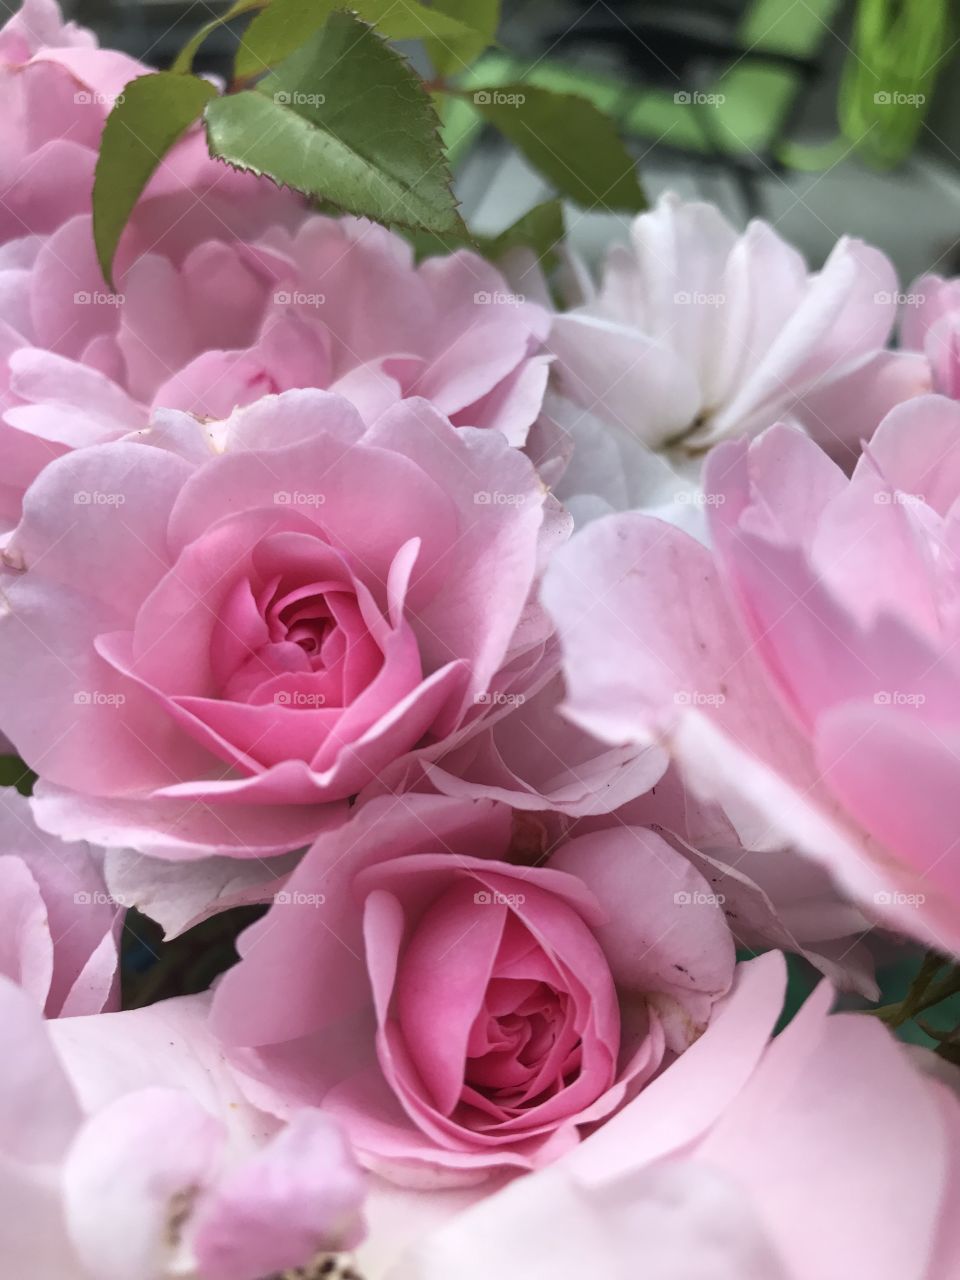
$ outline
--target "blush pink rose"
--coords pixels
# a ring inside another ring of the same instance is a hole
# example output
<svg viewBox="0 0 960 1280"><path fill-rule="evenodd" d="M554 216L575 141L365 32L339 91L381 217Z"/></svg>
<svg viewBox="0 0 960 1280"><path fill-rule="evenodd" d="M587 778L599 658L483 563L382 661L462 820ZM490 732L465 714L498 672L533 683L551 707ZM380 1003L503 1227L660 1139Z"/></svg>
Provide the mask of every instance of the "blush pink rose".
<svg viewBox="0 0 960 1280"><path fill-rule="evenodd" d="M24 490L47 462L73 448L102 442L144 428L157 408L179 408L202 417L221 418L265 395L303 387L328 388L351 399L369 420L404 398L425 397L457 425L499 429L513 445L522 445L540 409L548 371L546 355L537 354L550 324L546 309L514 300L497 270L467 250L415 264L410 244L376 224L354 219L309 218L294 235L278 227L254 244L216 238L194 245L180 260L154 249L137 257L126 251L118 262L116 293L106 290L96 258L89 214L70 218L48 238L19 241L0 248L0 290L7 303L0 341L4 386L0 401L0 456L5 461L0 514L15 523Z"/></svg>
<svg viewBox="0 0 960 1280"><path fill-rule="evenodd" d="M856 1275L878 1280L950 1280L960 1272L960 1240L954 1209L960 1182L960 1101L946 1086L914 1069L907 1052L878 1021L856 1014L828 1015L831 993L824 983L779 1036L769 1039L784 997L785 971L781 956L773 954L739 967L737 985L700 1041L625 1108L556 1164L506 1187L423 1237L410 1256L381 1272L389 1280L482 1280L493 1275L515 1280L534 1273L572 1280L584 1276L643 1276L645 1280L843 1280Z"/></svg>
<svg viewBox="0 0 960 1280"><path fill-rule="evenodd" d="M753 443L730 443L711 453L705 476L714 552L647 516L615 516L589 527L554 558L544 596L562 631L571 716L607 743L667 743L694 791L723 805L746 848L774 851L789 845L826 865L871 919L915 936L946 952L960 952L960 858L957 847L960 722L957 531L960 466L960 405L944 397L919 397L895 409L880 426L850 479L809 438L785 426L773 427Z"/></svg>
<svg viewBox="0 0 960 1280"><path fill-rule="evenodd" d="M341 1121L363 1162L400 1181L428 1179L436 1185L543 1166L577 1144L584 1129L605 1119L709 1025L714 1004L731 982L735 950L720 904L693 867L650 831L625 827L570 840L542 866L516 865L511 857L511 810L489 802L411 795L370 800L340 830L320 838L286 882L267 915L240 937L241 963L225 975L214 996L212 1023L252 1099L282 1115L300 1105L319 1105Z"/></svg>
<svg viewBox="0 0 960 1280"><path fill-rule="evenodd" d="M0 31L0 99L5 131L0 148L0 243L53 232L74 215L89 213L95 166L104 122L127 84L152 70L117 50L99 49L93 32L64 21L55 0L27 0ZM150 181L124 238L128 253L159 247L167 255L179 255L205 238L255 235L278 218L302 217L301 200L209 157L202 127L194 126L164 157Z"/></svg>
<svg viewBox="0 0 960 1280"><path fill-rule="evenodd" d="M96 1013L116 1006L119 998L117 937L123 913L107 892L99 854L82 844L66 844L37 829L28 800L9 787L0 789L0 973L18 984L49 1018Z"/></svg>
<svg viewBox="0 0 960 1280"><path fill-rule="evenodd" d="M206 997L167 1001L133 1012L43 1021L24 993L0 976L0 1197L5 1208L0 1229L0 1269L8 1276L65 1280L166 1280L202 1276L204 1280L253 1280L313 1263L320 1253L353 1247L363 1235L364 1179L334 1121L317 1111L301 1111L285 1126L248 1105L232 1084L205 1027Z"/></svg>
<svg viewBox="0 0 960 1280"><path fill-rule="evenodd" d="M811 273L801 255L764 222L756 219L739 236L714 205L684 201L667 192L654 209L634 219L630 245L612 248L600 288L583 305L557 318L549 345L557 354L557 386L576 401L650 446L693 457L718 441L742 434L754 434L801 403L807 395L854 372L881 352L893 328L897 307L897 279L891 263L877 250L855 239L842 238L819 273ZM826 435L843 436L844 423L824 424Z"/></svg>
<svg viewBox="0 0 960 1280"><path fill-rule="evenodd" d="M6 610L0 620L0 722L19 752L41 775L33 797L38 822L59 834L178 858L221 852L250 857L297 848L345 813L346 801L401 757L485 721L512 689L534 678L545 657L550 626L533 597L544 549L567 535L566 517L545 492L530 462L497 432L455 428L425 400L404 400L367 427L349 401L323 391L295 391L263 400L204 430L190 415L168 414L140 439L80 449L50 464L27 493L23 520L7 546Z"/></svg>
<svg viewBox="0 0 960 1280"><path fill-rule="evenodd" d="M755 218L740 234L713 205L665 193L654 208L633 220L629 244L612 246L598 286L585 279L581 303L556 318L547 343L555 355L554 388L577 407L560 413L575 446L572 461L559 490L580 523L608 510L642 509L695 532L702 509L698 490L703 455L714 443L744 435L753 436L780 418L800 424L834 456L851 465L864 439L893 405L930 388L926 361L914 353L885 350L896 319L898 280L886 255L856 238L840 238L820 271L811 272L801 254L764 221Z"/></svg>

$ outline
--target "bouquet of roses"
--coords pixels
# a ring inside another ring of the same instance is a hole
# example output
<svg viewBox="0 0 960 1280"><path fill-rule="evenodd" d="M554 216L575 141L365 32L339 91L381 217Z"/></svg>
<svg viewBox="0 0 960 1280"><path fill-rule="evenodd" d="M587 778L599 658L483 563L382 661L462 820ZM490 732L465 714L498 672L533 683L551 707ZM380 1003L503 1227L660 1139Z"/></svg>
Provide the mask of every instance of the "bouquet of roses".
<svg viewBox="0 0 960 1280"><path fill-rule="evenodd" d="M0 820L0 1271L15 1280L243 1280L350 1275L372 1280L641 1276L649 1280L955 1280L960 1273L960 1033L938 1013L960 987L960 283L928 275L904 293L882 252L845 238L817 273L762 220L738 233L713 206L665 196L650 210L609 120L568 95L456 78L489 41L497 5L397 4L254 3L230 86L190 74L202 31L169 72L153 73L62 19L52 0L28 0L0 32L0 363L0 732L6 738ZM458 214L437 129L458 109L503 131L567 198L637 214L596 276L565 246L551 201L496 238L471 235ZM387 41L424 37L438 76L424 83ZM893 956L913 958L912 982L882 1003L876 974ZM787 961L812 995L787 1002Z"/></svg>

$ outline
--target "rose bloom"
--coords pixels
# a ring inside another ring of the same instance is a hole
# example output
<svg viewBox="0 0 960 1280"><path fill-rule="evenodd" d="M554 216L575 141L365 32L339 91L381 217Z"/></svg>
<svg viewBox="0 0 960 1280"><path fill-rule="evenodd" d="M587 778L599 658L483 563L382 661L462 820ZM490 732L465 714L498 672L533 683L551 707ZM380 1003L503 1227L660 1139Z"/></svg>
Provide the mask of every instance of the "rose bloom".
<svg viewBox="0 0 960 1280"><path fill-rule="evenodd" d="M116 293L105 286L96 258L89 215L74 216L47 239L32 237L0 248L0 289L5 299L0 447L5 466L0 496L0 515L16 522L23 491L47 462L72 448L99 443L145 427L157 408L176 408L219 419L263 396L293 388L320 387L348 396L370 421L404 397L425 397L457 425L494 428L520 446L540 409L547 375L546 356L536 354L549 327L549 313L534 303L511 304L498 271L467 250L415 264L411 247L401 237L365 220L311 217L294 234L279 226L254 243L205 238L179 259L154 249L137 257L124 251L116 269Z"/></svg>
<svg viewBox="0 0 960 1280"><path fill-rule="evenodd" d="M0 973L17 983L49 1017L81 1015L115 1007L119 1000L117 935L123 914L106 890L99 853L82 844L67 844L36 829L29 801L8 786L0 789L0 899L3 927L0 931Z"/></svg>
<svg viewBox="0 0 960 1280"><path fill-rule="evenodd" d="M0 1195L5 1209L0 1227L0 1266L4 1275L29 1280L255 1280L314 1262L318 1254L353 1247L362 1236L363 1177L336 1123L318 1111L302 1111L285 1126L248 1105L234 1087L204 1026L206 996L161 1002L134 1012L67 1018L45 1023L24 992L0 976Z"/></svg>
<svg viewBox="0 0 960 1280"><path fill-rule="evenodd" d="M590 526L555 557L543 591L562 633L571 717L606 743L655 741L670 748L694 791L723 805L745 846L758 851L792 846L825 864L869 916L951 953L960 950L960 857L957 852L960 710L957 514L960 491L960 404L930 395L897 407L881 424L849 480L816 444L789 426L774 426L753 443L728 443L708 458L705 485L713 552L664 523L639 515L614 516Z"/></svg>
<svg viewBox="0 0 960 1280"><path fill-rule="evenodd" d="M510 692L535 679L545 659L550 626L532 595L545 551L568 533L566 517L542 487L530 462L497 432L455 428L425 400L404 400L367 427L348 400L314 389L264 398L225 422L202 427L189 414L169 413L140 438L75 451L49 465L26 495L23 519L7 546L6 608L0 619L0 724L39 777L33 802L40 825L58 834L177 858L224 851L248 858L297 848L345 813L346 801L402 756L509 711Z"/></svg>
<svg viewBox="0 0 960 1280"><path fill-rule="evenodd" d="M27 0L0 30L0 103L3 109L4 134L0 148L0 243L53 232L76 214L89 213L95 166L104 122L127 84L153 70L119 51L98 48L94 33L73 23L64 23L56 0ZM180 255L204 238L256 234L276 219L302 215L299 199L209 157L202 127L196 124L167 152L147 186L124 238L128 250L140 252L160 245L164 253Z"/></svg>
<svg viewBox="0 0 960 1280"><path fill-rule="evenodd" d="M27 0L0 30L0 99L4 128L0 149L0 294L3 300L0 345L0 533L17 521L23 491L48 461L74 446L95 442L144 423L143 410L135 400L137 375L117 346L119 292L106 286L95 258L90 217L95 164L105 120L127 84L152 70L119 51L98 48L94 33L63 20L55 0ZM135 209L120 244L116 275L122 280L128 265L144 252L171 271L190 254L192 269L216 256L216 247L197 257L193 251L208 241L258 236L272 224L297 225L305 213L301 198L210 158L202 127L196 124L163 157ZM182 336L195 325L203 333L200 302L191 300L192 317L162 322ZM15 428L3 412L38 399L56 414L27 412ZM25 358L26 367L7 363L17 349L35 346L53 354ZM153 297L138 304L152 311L170 294L155 277ZM217 299L228 306L231 300L226 292Z"/></svg>
<svg viewBox="0 0 960 1280"><path fill-rule="evenodd" d="M300 197L209 158L202 128L196 125L166 154L136 207L118 248L113 287L105 285L95 252L90 212L94 166L104 121L125 84L150 70L118 52L98 49L93 34L67 23L48 0L31 0L0 32L8 66L0 71L0 101L6 102L8 156L0 152L0 289L4 302L0 341L0 531L17 523L23 492L47 462L73 448L105 441L145 427L156 407L173 407L218 419L268 393L299 387L327 387L350 397L370 417L405 396L425 396L459 425L495 427L520 446L539 411L547 375L546 356L537 355L550 321L544 308L515 298L496 269L466 250L416 265L408 242L378 226L356 219L307 218Z"/></svg>
<svg viewBox="0 0 960 1280"><path fill-rule="evenodd" d="M540 1167L577 1145L584 1130L605 1119L702 1033L732 977L735 947L721 905L700 873L653 832L620 826L566 842L542 866L518 865L511 859L511 809L494 803L413 794L364 802L345 826L320 837L278 893L270 911L239 938L240 963L224 975L215 992L211 1022L252 1101L283 1116L296 1107L318 1105L341 1121L362 1161L393 1180L437 1187Z"/></svg>
<svg viewBox="0 0 960 1280"><path fill-rule="evenodd" d="M739 235L713 204L683 201L670 193L632 223L630 244L612 247L598 288L584 276L582 304L556 317L549 339L556 391L574 403L559 415L576 448L558 493L582 523L611 510L641 508L695 531L699 526L699 476L703 454L719 441L757 433L781 417L799 424L845 463L853 461L861 442L894 404L930 388L926 362L914 354L883 350L896 319L898 281L884 254L856 239L841 238L820 271L812 274L800 254L763 221L755 220Z"/></svg>
<svg viewBox="0 0 960 1280"><path fill-rule="evenodd" d="M960 1101L945 1085L915 1069L904 1048L876 1020L855 1014L828 1015L830 991L824 983L778 1037L769 1039L784 997L785 971L781 956L772 954L739 967L737 985L702 1039L616 1116L553 1166L511 1185L425 1235L406 1260L370 1275L396 1280L483 1280L492 1275L514 1280L534 1275L576 1280L583 1276L642 1276L644 1280L847 1280L854 1275L886 1280L950 1280L960 1273L960 1243L955 1210L960 1183Z"/></svg>

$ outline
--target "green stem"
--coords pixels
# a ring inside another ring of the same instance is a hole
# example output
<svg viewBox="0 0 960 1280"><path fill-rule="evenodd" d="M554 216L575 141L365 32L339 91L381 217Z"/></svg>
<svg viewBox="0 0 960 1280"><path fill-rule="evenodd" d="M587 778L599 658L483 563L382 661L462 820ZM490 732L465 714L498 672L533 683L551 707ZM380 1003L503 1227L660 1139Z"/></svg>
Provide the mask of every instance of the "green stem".
<svg viewBox="0 0 960 1280"><path fill-rule="evenodd" d="M946 959L933 951L928 950L907 994L902 1001L867 1011L894 1028L901 1026L912 1018L960 991L960 967L951 966L949 972L936 984L934 979L947 963Z"/></svg>

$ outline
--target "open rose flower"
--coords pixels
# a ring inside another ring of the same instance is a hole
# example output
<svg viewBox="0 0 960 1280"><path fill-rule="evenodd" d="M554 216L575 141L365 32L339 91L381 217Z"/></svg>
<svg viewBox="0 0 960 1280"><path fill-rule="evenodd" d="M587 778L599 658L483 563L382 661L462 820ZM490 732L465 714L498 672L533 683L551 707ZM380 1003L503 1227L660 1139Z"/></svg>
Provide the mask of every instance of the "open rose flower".
<svg viewBox="0 0 960 1280"><path fill-rule="evenodd" d="M0 98L5 126L0 153L0 243L53 232L75 214L89 213L95 166L104 122L127 84L152 69L116 50L98 48L94 32L63 21L56 0L27 0L0 30ZM302 217L300 199L209 157L202 126L195 125L164 155L146 189L123 239L128 253L160 247L164 253L180 255L203 239L257 234L276 219Z"/></svg>
<svg viewBox="0 0 960 1280"><path fill-rule="evenodd" d="M122 912L107 893L98 854L83 844L67 844L36 829L29 801L7 786L0 791L0 973L17 983L49 1017L96 1013L115 1004L119 995L117 934Z"/></svg>
<svg viewBox="0 0 960 1280"><path fill-rule="evenodd" d="M190 416L172 413L141 439L78 450L48 466L26 495L24 517L6 551L10 574L0 624L0 724L40 778L33 802L40 824L62 836L178 857L225 851L246 858L294 849L344 813L345 802L400 757L504 710L491 691L534 676L550 627L532 596L543 550L568 532L564 515L544 491L530 462L497 432L455 428L425 401L403 400L368 428L348 401L323 391L292 391L239 411L231 421L204 429Z"/></svg>
<svg viewBox="0 0 960 1280"><path fill-rule="evenodd" d="M899 406L883 421L849 480L818 446L798 431L777 425L753 443L728 443L712 452L705 476L714 552L650 517L623 514L593 524L557 554L545 584L545 598L562 631L571 716L604 741L667 744L696 792L723 805L747 848L777 850L788 844L824 863L869 915L945 951L960 952L960 859L956 839L960 790L960 694L957 529L960 488L960 403L930 395Z"/></svg>
<svg viewBox="0 0 960 1280"><path fill-rule="evenodd" d="M960 1272L960 1243L954 1211L960 1180L960 1101L947 1087L914 1069L904 1048L875 1020L852 1014L829 1015L830 990L823 984L779 1037L769 1039L784 997L785 971L781 957L771 955L739 967L737 986L702 1039L621 1112L555 1165L505 1188L424 1237L410 1257L382 1273L390 1280L484 1280L491 1275L516 1280L535 1274L577 1280L585 1274L675 1280L680 1276L726 1280L821 1280L858 1275L881 1280L949 1280Z"/></svg>
<svg viewBox="0 0 960 1280"><path fill-rule="evenodd" d="M303 387L327 388L350 398L369 420L405 397L424 397L458 425L494 428L521 446L542 402L549 358L538 352L550 322L545 309L515 300L497 270L467 250L415 264L411 247L402 238L364 220L311 217L293 234L279 227L253 243L206 238L178 260L154 249L135 258L126 249L118 263L116 292L106 290L96 257L89 214L69 219L50 238L19 241L0 249L0 288L6 300L6 328L0 336L5 386L0 401L0 457L4 461L0 516L16 522L24 489L47 462L73 448L102 442L146 426L156 408L176 408L219 419L267 394Z"/></svg>
<svg viewBox="0 0 960 1280"><path fill-rule="evenodd" d="M168 1001L137 1011L44 1022L22 991L0 976L0 1194L5 1208L0 1234L0 1266L4 1275L41 1280L253 1280L315 1262L319 1253L353 1247L362 1236L363 1177L334 1121L317 1111L302 1111L285 1126L248 1105L232 1084L205 1027L206 996Z"/></svg>
<svg viewBox="0 0 960 1280"><path fill-rule="evenodd" d="M921 359L883 350L896 318L898 285L893 267L882 253L858 240L841 238L820 272L810 273L800 254L780 238L769 224L755 219L740 236L713 205L683 201L669 193L631 225L631 246L615 246L610 252L601 286L578 307L556 318L549 338L557 389L576 403L580 412L566 415L576 447L563 492L585 519L606 509L643 506L682 524L691 518L690 489L696 488L702 454L718 441L757 433L782 416L799 422L830 450L846 457L892 405L929 387Z"/></svg>
<svg viewBox="0 0 960 1280"><path fill-rule="evenodd" d="M511 812L506 806L419 795L371 799L338 831L321 836L285 884L268 914L240 937L241 963L225 975L215 992L212 1021L252 1099L282 1115L301 1105L320 1105L342 1122L363 1161L400 1181L427 1178L437 1184L542 1166L578 1143L583 1129L604 1119L659 1070L666 1056L684 1051L709 1023L714 1002L731 983L735 949L720 904L692 866L650 831L622 827L569 841L542 867L511 863Z"/></svg>

